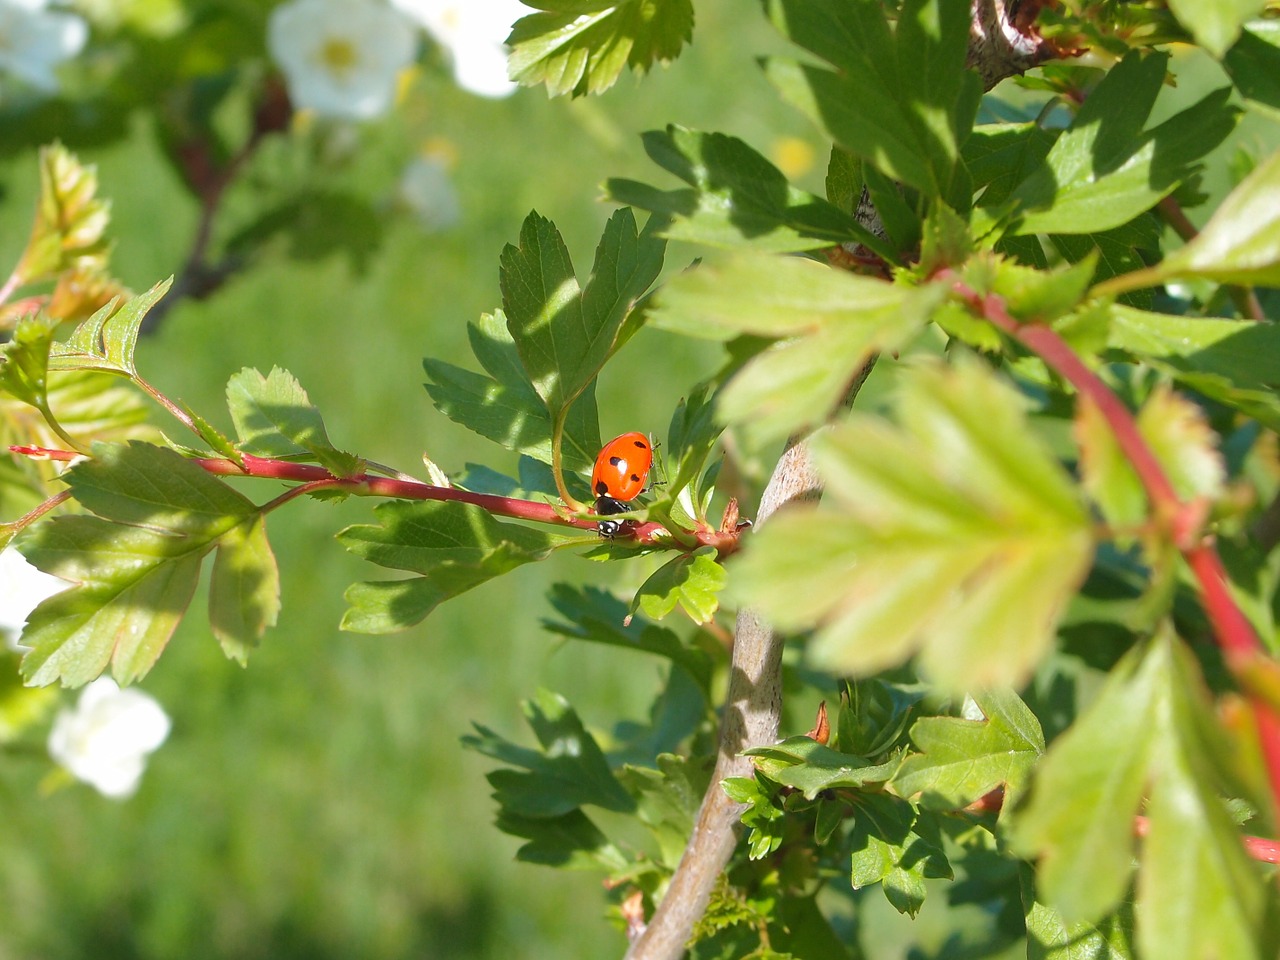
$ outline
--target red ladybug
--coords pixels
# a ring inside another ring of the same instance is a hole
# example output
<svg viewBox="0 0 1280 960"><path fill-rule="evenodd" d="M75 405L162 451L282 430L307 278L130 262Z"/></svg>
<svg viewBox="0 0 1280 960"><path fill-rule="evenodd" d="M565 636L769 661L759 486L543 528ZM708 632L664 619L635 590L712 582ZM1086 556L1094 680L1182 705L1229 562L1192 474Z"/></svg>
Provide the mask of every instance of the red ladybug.
<svg viewBox="0 0 1280 960"><path fill-rule="evenodd" d="M604 445L595 462L591 482L592 491L596 496L595 512L602 517L627 512L627 503L635 499L642 492L653 461L652 445L646 435L638 432L629 432L615 438ZM602 520L598 525L601 536L612 539L622 528L624 521Z"/></svg>

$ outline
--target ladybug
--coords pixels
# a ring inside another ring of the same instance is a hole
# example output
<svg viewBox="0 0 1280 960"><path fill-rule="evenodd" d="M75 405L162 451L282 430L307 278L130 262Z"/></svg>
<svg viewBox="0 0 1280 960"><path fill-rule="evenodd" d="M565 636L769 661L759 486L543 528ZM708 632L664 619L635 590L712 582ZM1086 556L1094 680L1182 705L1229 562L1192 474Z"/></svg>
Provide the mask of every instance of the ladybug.
<svg viewBox="0 0 1280 960"><path fill-rule="evenodd" d="M653 461L652 446L647 436L638 432L629 432L615 438L604 445L595 462L591 482L591 489L596 496L595 511L597 515L606 516L627 512L627 503L636 499L643 490ZM625 521L601 520L597 526L602 537L611 538L617 535Z"/></svg>

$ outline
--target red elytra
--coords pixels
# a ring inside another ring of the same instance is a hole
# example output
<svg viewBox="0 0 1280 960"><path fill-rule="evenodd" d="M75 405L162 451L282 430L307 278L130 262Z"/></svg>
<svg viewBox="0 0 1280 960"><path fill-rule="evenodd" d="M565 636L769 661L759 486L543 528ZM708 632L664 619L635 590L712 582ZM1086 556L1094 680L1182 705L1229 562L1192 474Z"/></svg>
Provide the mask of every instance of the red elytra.
<svg viewBox="0 0 1280 960"><path fill-rule="evenodd" d="M590 486L596 497L596 513L601 516L626 512L626 503L635 499L643 491L653 460L652 446L647 436L638 432L629 432L615 438L604 445L595 462ZM622 521L606 520L598 524L602 536L612 537L622 528Z"/></svg>

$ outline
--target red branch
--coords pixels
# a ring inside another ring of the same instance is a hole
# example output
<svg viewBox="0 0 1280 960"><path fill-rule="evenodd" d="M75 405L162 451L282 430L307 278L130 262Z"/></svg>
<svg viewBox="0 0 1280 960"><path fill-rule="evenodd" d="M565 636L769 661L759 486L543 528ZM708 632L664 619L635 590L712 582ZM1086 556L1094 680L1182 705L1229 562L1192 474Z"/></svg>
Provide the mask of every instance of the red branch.
<svg viewBox="0 0 1280 960"><path fill-rule="evenodd" d="M1227 577L1211 537L1203 533L1204 504L1180 500L1160 462L1139 431L1136 420L1122 402L1051 327L1038 323L1021 323L1010 314L1000 296L979 294L961 281L955 281L954 290L992 324L1038 355L1046 364L1074 386L1078 393L1095 404L1108 424L1120 448L1134 468L1152 504L1157 521L1168 524L1174 541L1199 583L1205 609L1229 665L1246 688L1271 786L1273 804L1280 808L1280 719L1265 698L1252 690L1243 674L1245 667L1265 654L1258 636L1229 591Z"/></svg>
<svg viewBox="0 0 1280 960"><path fill-rule="evenodd" d="M243 466L226 458L195 458L191 460L211 474L223 476L243 476L284 481L340 490L356 495L427 501L455 501L476 505L496 516L572 527L594 532L596 521L569 515L557 504L478 493L406 479L379 476L363 473L348 477L337 476L320 466L242 454ZM623 528L617 539L657 548L678 546L660 523L646 522ZM706 528L688 532L699 546L713 546L723 558L738 549L737 531L719 531ZM16 445L9 448L12 453L38 459L69 461L82 455L72 451Z"/></svg>

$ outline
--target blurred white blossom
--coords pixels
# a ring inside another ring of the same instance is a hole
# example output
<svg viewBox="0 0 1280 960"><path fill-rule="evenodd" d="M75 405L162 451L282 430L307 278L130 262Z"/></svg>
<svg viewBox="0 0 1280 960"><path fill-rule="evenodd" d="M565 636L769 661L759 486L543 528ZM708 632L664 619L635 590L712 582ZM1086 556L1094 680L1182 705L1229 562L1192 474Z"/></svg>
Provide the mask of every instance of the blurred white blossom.
<svg viewBox="0 0 1280 960"><path fill-rule="evenodd" d="M285 75L292 102L300 109L314 109L319 115L352 119L367 119L384 113L394 101L398 73L414 60L419 42L413 24L399 12L380 0L291 0L272 11L268 29L268 49Z"/></svg>
<svg viewBox="0 0 1280 960"><path fill-rule="evenodd" d="M16 641L33 609L45 599L70 586L68 582L44 573L32 565L15 549L8 547L0 551L0 629L7 644L17 650L21 650Z"/></svg>
<svg viewBox="0 0 1280 960"><path fill-rule="evenodd" d="M164 742L170 730L170 719L155 699L137 689L120 689L112 679L103 677L85 687L75 708L62 710L56 718L49 737L48 747L50 755L74 776L110 798L125 799L135 792L144 770L147 756Z"/></svg>
<svg viewBox="0 0 1280 960"><path fill-rule="evenodd" d="M420 23L450 55L456 82L464 89L484 97L505 97L517 87L508 77L506 39L515 21L534 12L518 0L391 0L395 4Z"/></svg>
<svg viewBox="0 0 1280 960"><path fill-rule="evenodd" d="M397 191L397 200L417 221L424 230L433 231L445 229L455 224L460 219L460 206L450 173L450 157L446 152L439 150L426 150L407 164L402 172Z"/></svg>
<svg viewBox="0 0 1280 960"><path fill-rule="evenodd" d="M54 68L62 62L75 56L83 49L88 37L88 28L85 20L72 12L48 9L47 0L0 0L0 73L8 73L45 92L53 92L58 88Z"/></svg>

